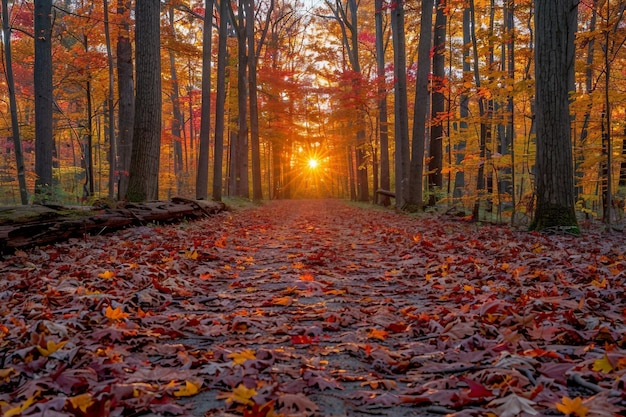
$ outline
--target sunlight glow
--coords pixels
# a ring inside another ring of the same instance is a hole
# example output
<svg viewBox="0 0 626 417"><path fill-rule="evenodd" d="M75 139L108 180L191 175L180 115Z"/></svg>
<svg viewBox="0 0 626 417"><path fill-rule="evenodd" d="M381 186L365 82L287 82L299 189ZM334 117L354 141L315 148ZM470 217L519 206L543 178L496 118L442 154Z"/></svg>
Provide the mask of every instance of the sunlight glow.
<svg viewBox="0 0 626 417"><path fill-rule="evenodd" d="M310 158L307 163L309 168L311 169L315 169L319 167L319 162L318 160L314 158Z"/></svg>

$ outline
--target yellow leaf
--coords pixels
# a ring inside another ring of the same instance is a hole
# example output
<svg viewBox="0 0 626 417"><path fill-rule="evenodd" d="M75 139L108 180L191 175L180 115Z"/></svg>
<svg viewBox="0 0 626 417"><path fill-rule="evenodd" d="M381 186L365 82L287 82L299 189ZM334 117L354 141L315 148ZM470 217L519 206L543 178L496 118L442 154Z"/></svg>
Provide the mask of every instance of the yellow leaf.
<svg viewBox="0 0 626 417"><path fill-rule="evenodd" d="M129 314L122 311L121 306L116 307L115 309L111 308L111 306L107 306L105 310L105 316L110 319L113 320L121 320L125 319L129 317Z"/></svg>
<svg viewBox="0 0 626 417"><path fill-rule="evenodd" d="M233 352L226 356L231 359L232 359L234 364L239 365L243 364L244 363L248 360L255 360L256 358L255 353L253 350L247 349L240 352Z"/></svg>
<svg viewBox="0 0 626 417"><path fill-rule="evenodd" d="M590 284L599 288L605 289L607 286L607 281L605 276L602 281L598 281L594 279Z"/></svg>
<svg viewBox="0 0 626 417"><path fill-rule="evenodd" d="M563 397L562 403L556 403L557 410L564 414L569 415L574 415L580 417L585 417L588 412L588 407L584 406L580 397L573 399L567 397Z"/></svg>
<svg viewBox="0 0 626 417"><path fill-rule="evenodd" d="M20 405L10 409L4 412L3 417L12 417L20 414L29 407L33 404L35 403L36 399L39 395L41 391L37 391L32 397L28 398L25 402Z"/></svg>
<svg viewBox="0 0 626 417"><path fill-rule="evenodd" d="M15 369L13 368L3 368L5 369L0 369L0 381L5 382L7 382L10 378L15 372Z"/></svg>
<svg viewBox="0 0 626 417"><path fill-rule="evenodd" d="M603 357L595 360L592 368L594 371L607 373L612 372L614 368L607 355L605 354Z"/></svg>
<svg viewBox="0 0 626 417"><path fill-rule="evenodd" d="M464 291L469 292L470 292L474 291L475 287L471 286L472 285L465 284L464 287Z"/></svg>
<svg viewBox="0 0 626 417"><path fill-rule="evenodd" d="M115 277L115 273L111 271L107 270L103 272L98 274L98 277L105 279L111 279Z"/></svg>
<svg viewBox="0 0 626 417"><path fill-rule="evenodd" d="M46 344L46 348L42 348L41 346L37 346L38 351L44 356L46 356L46 357L62 348L67 342L68 341L64 341L57 343L55 341L49 340Z"/></svg>
<svg viewBox="0 0 626 417"><path fill-rule="evenodd" d="M178 397L188 396L192 396L198 393L200 388L200 384L197 384L191 381L187 380L185 386L174 392L173 394Z"/></svg>
<svg viewBox="0 0 626 417"><path fill-rule="evenodd" d="M185 258L193 260L196 260L198 257L199 256L197 251L195 250L193 251L185 251L183 255Z"/></svg>
<svg viewBox="0 0 626 417"><path fill-rule="evenodd" d="M70 396L69 400L72 405L74 409L79 409L86 414L88 408L92 406L94 403L92 396L88 393L84 393L71 398Z"/></svg>
<svg viewBox="0 0 626 417"><path fill-rule="evenodd" d="M378 339L380 340L384 340L388 337L388 332L384 330L376 329L370 329L367 334L368 338Z"/></svg>
<svg viewBox="0 0 626 417"><path fill-rule="evenodd" d="M227 403L235 402L240 404L249 405L254 405L254 402L251 398L257 395L257 391L252 388L247 388L242 382L232 392L228 393L218 394L217 398L225 398Z"/></svg>

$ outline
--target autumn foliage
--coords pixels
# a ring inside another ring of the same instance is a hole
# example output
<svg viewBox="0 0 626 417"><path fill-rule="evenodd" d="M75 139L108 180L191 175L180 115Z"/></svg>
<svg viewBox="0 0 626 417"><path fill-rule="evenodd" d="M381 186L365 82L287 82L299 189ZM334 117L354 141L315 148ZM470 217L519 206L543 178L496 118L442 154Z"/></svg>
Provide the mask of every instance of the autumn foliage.
<svg viewBox="0 0 626 417"><path fill-rule="evenodd" d="M373 414L403 416L433 413L455 416L526 416L531 415L618 416L626 409L625 255L622 237L588 232L582 237L529 233L502 226L480 225L443 217L412 217L387 211L356 207L334 200L300 200L223 213L202 221L165 227L147 226L16 253L0 261L0 411L4 417L44 415L65 416L173 415L312 416Z"/></svg>

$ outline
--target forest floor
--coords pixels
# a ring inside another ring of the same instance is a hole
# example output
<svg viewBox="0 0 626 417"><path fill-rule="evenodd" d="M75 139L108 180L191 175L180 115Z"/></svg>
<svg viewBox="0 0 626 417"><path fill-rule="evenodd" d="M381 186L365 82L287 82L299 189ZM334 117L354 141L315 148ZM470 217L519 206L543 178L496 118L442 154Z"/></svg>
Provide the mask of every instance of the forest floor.
<svg viewBox="0 0 626 417"><path fill-rule="evenodd" d="M517 416L566 415L582 417L626 415L626 247L623 233L585 232L582 237L531 233L504 226L474 224L437 215L411 216L385 209L357 206L336 200L279 201L219 214L203 220L166 226L140 226L104 236L91 236L8 255L0 260L0 415L5 416L252 416Z"/></svg>

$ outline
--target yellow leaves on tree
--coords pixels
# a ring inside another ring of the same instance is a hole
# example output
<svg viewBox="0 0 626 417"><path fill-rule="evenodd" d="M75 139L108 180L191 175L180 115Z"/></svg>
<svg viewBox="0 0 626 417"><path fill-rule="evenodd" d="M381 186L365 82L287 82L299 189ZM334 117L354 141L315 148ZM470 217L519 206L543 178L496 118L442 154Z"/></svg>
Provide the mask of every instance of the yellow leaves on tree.
<svg viewBox="0 0 626 417"><path fill-rule="evenodd" d="M566 415L581 417L585 417L589 411L588 407L584 406L581 398L579 397L572 399L567 397L563 397L562 402L556 404L557 410Z"/></svg>

